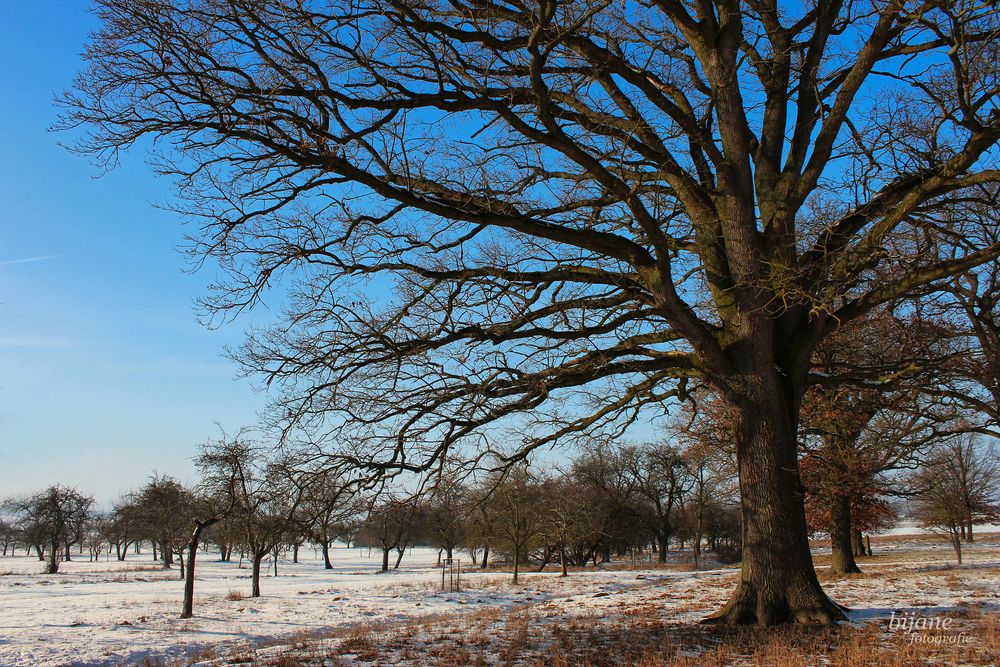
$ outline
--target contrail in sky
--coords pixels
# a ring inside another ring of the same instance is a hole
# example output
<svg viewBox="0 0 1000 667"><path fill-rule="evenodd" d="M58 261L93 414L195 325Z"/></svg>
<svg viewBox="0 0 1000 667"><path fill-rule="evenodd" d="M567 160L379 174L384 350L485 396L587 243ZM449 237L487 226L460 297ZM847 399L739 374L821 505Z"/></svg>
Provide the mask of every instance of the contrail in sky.
<svg viewBox="0 0 1000 667"><path fill-rule="evenodd" d="M4 260L0 260L0 266L5 266L31 263L65 256L66 253L58 253L60 254L55 254L40 256L16 259Z"/></svg>

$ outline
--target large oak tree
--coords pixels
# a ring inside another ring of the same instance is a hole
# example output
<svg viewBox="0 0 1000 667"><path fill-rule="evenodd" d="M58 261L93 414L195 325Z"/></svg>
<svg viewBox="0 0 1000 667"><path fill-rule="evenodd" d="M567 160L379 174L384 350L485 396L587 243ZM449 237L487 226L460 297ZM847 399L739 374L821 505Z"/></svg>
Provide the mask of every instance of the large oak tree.
<svg viewBox="0 0 1000 667"><path fill-rule="evenodd" d="M519 415L541 415L528 437L500 453L510 460L581 431L636 418L642 407L687 395L681 379L713 386L734 409L742 504L744 555L740 584L717 619L729 623L830 622L843 614L816 581L808 547L796 448L799 411L816 345L838 327L899 296L934 286L1000 255L996 242L943 258L927 249L928 238L962 234L963 220L948 212L982 185L996 182L998 14L989 3L970 0L818 0L806 3L759 0L530 1L514 0L267 0L96 0L99 21L74 91L66 95L66 123L90 128L81 148L109 158L147 137L157 141L159 169L178 177L184 210L203 223L192 250L218 259L229 275L208 305L221 313L252 306L276 280L292 291L287 317L272 330L254 334L242 359L248 369L285 388L275 412L289 427L352 434L339 459L374 475L427 470L459 450L478 456L476 431Z"/></svg>

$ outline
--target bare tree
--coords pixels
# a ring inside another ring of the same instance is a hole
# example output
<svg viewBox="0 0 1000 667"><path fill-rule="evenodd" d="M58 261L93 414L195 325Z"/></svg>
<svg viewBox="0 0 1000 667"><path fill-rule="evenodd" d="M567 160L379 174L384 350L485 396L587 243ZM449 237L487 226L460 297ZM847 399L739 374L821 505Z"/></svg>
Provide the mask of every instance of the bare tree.
<svg viewBox="0 0 1000 667"><path fill-rule="evenodd" d="M953 437L941 444L926 466L915 473L910 480L914 498L912 512L920 525L933 531L946 535L954 548L958 564L962 562L961 540L964 532L973 522L995 520L1000 514L1000 461L994 448L967 436Z"/></svg>
<svg viewBox="0 0 1000 667"><path fill-rule="evenodd" d="M10 505L17 516L18 522L39 546L43 545L48 558L45 574L58 574L60 559L68 552L70 547L82 539L84 525L90 516L94 501L93 497L87 496L74 489L60 485L55 485L31 496L11 501Z"/></svg>
<svg viewBox="0 0 1000 667"><path fill-rule="evenodd" d="M394 548L397 552L396 568L398 568L404 552L411 544L417 533L415 522L416 505L413 499L390 498L383 499L372 505L362 531L362 539L368 543L377 545L382 552L381 571L385 572L389 570L389 555Z"/></svg>
<svg viewBox="0 0 1000 667"><path fill-rule="evenodd" d="M199 455L199 464L205 475L224 480L232 480L232 509L228 511L240 529L243 543L251 557L252 577L251 597L260 597L260 574L262 561L284 541L289 527L301 519L300 509L308 491L308 479L295 466L293 460L267 457L262 446L252 441L246 431L242 431L235 437L209 443Z"/></svg>
<svg viewBox="0 0 1000 667"><path fill-rule="evenodd" d="M670 540L675 532L679 513L693 482L686 460L678 449L668 443L656 443L626 450L627 466L635 482L636 493L648 507L644 515L650 530L656 536L659 562L665 563Z"/></svg>
<svg viewBox="0 0 1000 667"><path fill-rule="evenodd" d="M87 125L80 149L110 159L147 136L174 152L158 156L158 169L178 177L185 212L205 222L192 252L217 258L230 277L207 305L216 314L251 307L275 280L292 287L289 320L251 338L241 361L285 392L274 410L284 425L330 433L350 430L367 444L336 450L336 458L375 477L429 469L463 449L472 456L484 425L528 419L560 398L589 396L591 407L520 442L508 459L583 431L634 420L643 409L687 394L678 377L712 386L733 409L745 538L739 587L716 619L727 623L833 622L843 611L823 593L812 566L797 460L797 427L815 348L831 332L872 309L909 293L933 294L954 277L1000 256L995 240L963 246L952 256L927 251L933 239L963 237L966 219L951 212L997 180L999 9L981 1L880 0L629 2L539 0L526 6L491 0L367 0L318 6L287 0L262 5L234 0L97 0L99 22L73 93L64 96L65 126ZM369 288L387 283L397 291L391 300Z"/></svg>
<svg viewBox="0 0 1000 667"><path fill-rule="evenodd" d="M445 467L434 479L434 483L427 492L421 515L431 544L445 551L447 562L452 562L455 548L464 542L467 527L470 496L469 491L464 485L457 471Z"/></svg>
<svg viewBox="0 0 1000 667"><path fill-rule="evenodd" d="M361 511L360 502L355 490L350 487L343 478L330 471L321 471L312 479L302 506L302 513L305 518L305 531L309 538L321 547L325 569L332 569L333 565L330 559L330 546L335 540L342 539L351 532Z"/></svg>
<svg viewBox="0 0 1000 667"><path fill-rule="evenodd" d="M184 578L183 552L193 518L194 497L191 491L174 478L164 475L154 474L148 483L137 492L131 502L144 535L158 545L160 557L164 568L170 568L176 555L180 557L180 578Z"/></svg>
<svg viewBox="0 0 1000 667"><path fill-rule="evenodd" d="M539 503L541 495L537 482L523 465L511 469L495 483L490 485L492 489L488 501L489 510L495 514L494 525L496 529L495 540L496 548L509 554L513 563L513 583L518 584L521 566L542 535L544 510Z"/></svg>

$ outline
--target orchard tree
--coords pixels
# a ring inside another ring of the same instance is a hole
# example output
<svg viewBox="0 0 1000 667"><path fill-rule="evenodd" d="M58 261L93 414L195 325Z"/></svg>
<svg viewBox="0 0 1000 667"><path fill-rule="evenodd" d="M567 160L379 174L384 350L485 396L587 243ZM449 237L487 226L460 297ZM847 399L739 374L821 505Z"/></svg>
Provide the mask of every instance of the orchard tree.
<svg viewBox="0 0 1000 667"><path fill-rule="evenodd" d="M164 475L154 474L146 485L137 492L131 502L144 535L159 546L159 553L164 568L170 568L175 555L181 555L189 532L194 510L194 496L191 491L174 478ZM180 577L184 577L183 559L181 564Z"/></svg>
<svg viewBox="0 0 1000 667"><path fill-rule="evenodd" d="M952 213L997 181L999 8L977 0L650 1L361 0L349 3L215 0L95 0L99 24L85 53L85 65L64 99L64 126L87 129L78 149L114 162L120 151L138 144L163 148L154 164L180 184L179 210L202 222L191 252L217 260L229 274L205 305L218 316L252 307L275 282L291 293L286 321L252 336L240 360L280 391L274 413L285 428L351 435L349 447L331 443L331 459L376 478L429 470L461 455L480 461L481 429L508 423L532 433L501 453L514 463L530 451L606 425L620 427L686 392L681 377L713 387L732 408L742 504L743 564L737 589L715 619L725 623L833 622L844 615L819 586L809 551L797 451L799 415L815 348L837 328L892 300L914 293L934 294L957 276L1000 255L998 242L971 243L946 256L931 251L935 239L964 237L968 218ZM564 421L541 416L566 406L576 408Z"/></svg>
<svg viewBox="0 0 1000 667"><path fill-rule="evenodd" d="M199 454L198 465L206 479L216 491L215 496L230 497L227 511L210 514L218 521L227 516L231 517L240 534L240 542L248 550L251 560L251 597L261 597L260 575L263 559L274 551L284 543L290 529L301 521L301 509L309 490L309 477L297 468L294 460L277 456L271 457L262 445L252 440L247 430L241 430L236 436L207 443ZM209 506L218 508L218 502Z"/></svg>
<svg viewBox="0 0 1000 667"><path fill-rule="evenodd" d="M330 546L336 540L346 537L353 528L357 517L361 512L360 502L354 490L350 488L343 478L329 471L321 471L310 482L302 507L302 513L305 518L305 532L310 539L321 547L325 569L334 569L330 558Z"/></svg>
<svg viewBox="0 0 1000 667"><path fill-rule="evenodd" d="M651 532L656 536L659 562L665 563L670 540L676 529L679 514L693 485L691 471L681 451L668 443L645 445L627 450L627 466L634 481L636 494L647 506L644 516Z"/></svg>
<svg viewBox="0 0 1000 667"><path fill-rule="evenodd" d="M26 533L30 534L41 556L43 547L47 557L46 574L58 574L60 561L68 552L70 547L82 539L84 526L90 517L94 501L93 497L84 495L75 489L59 485L55 485L31 496L11 501L10 507L15 513L18 523Z"/></svg>
<svg viewBox="0 0 1000 667"><path fill-rule="evenodd" d="M962 563L961 540L974 521L992 521L1000 517L1000 463L995 448L966 435L951 438L941 443L928 459L927 465L914 473L909 480L913 497L912 512L920 526L947 537L955 551L957 562Z"/></svg>

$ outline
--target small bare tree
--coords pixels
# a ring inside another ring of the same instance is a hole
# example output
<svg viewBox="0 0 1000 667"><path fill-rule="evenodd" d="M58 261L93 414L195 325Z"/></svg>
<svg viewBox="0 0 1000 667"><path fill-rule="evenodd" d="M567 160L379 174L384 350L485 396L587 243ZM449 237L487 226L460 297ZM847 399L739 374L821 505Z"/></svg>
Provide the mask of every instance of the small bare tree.
<svg viewBox="0 0 1000 667"><path fill-rule="evenodd" d="M1000 516L1000 461L994 448L969 436L956 436L941 444L929 459L927 466L916 472L910 479L914 494L911 512L921 526L946 536L953 545L958 563L962 563L962 537L966 529L975 521L991 521Z"/></svg>

